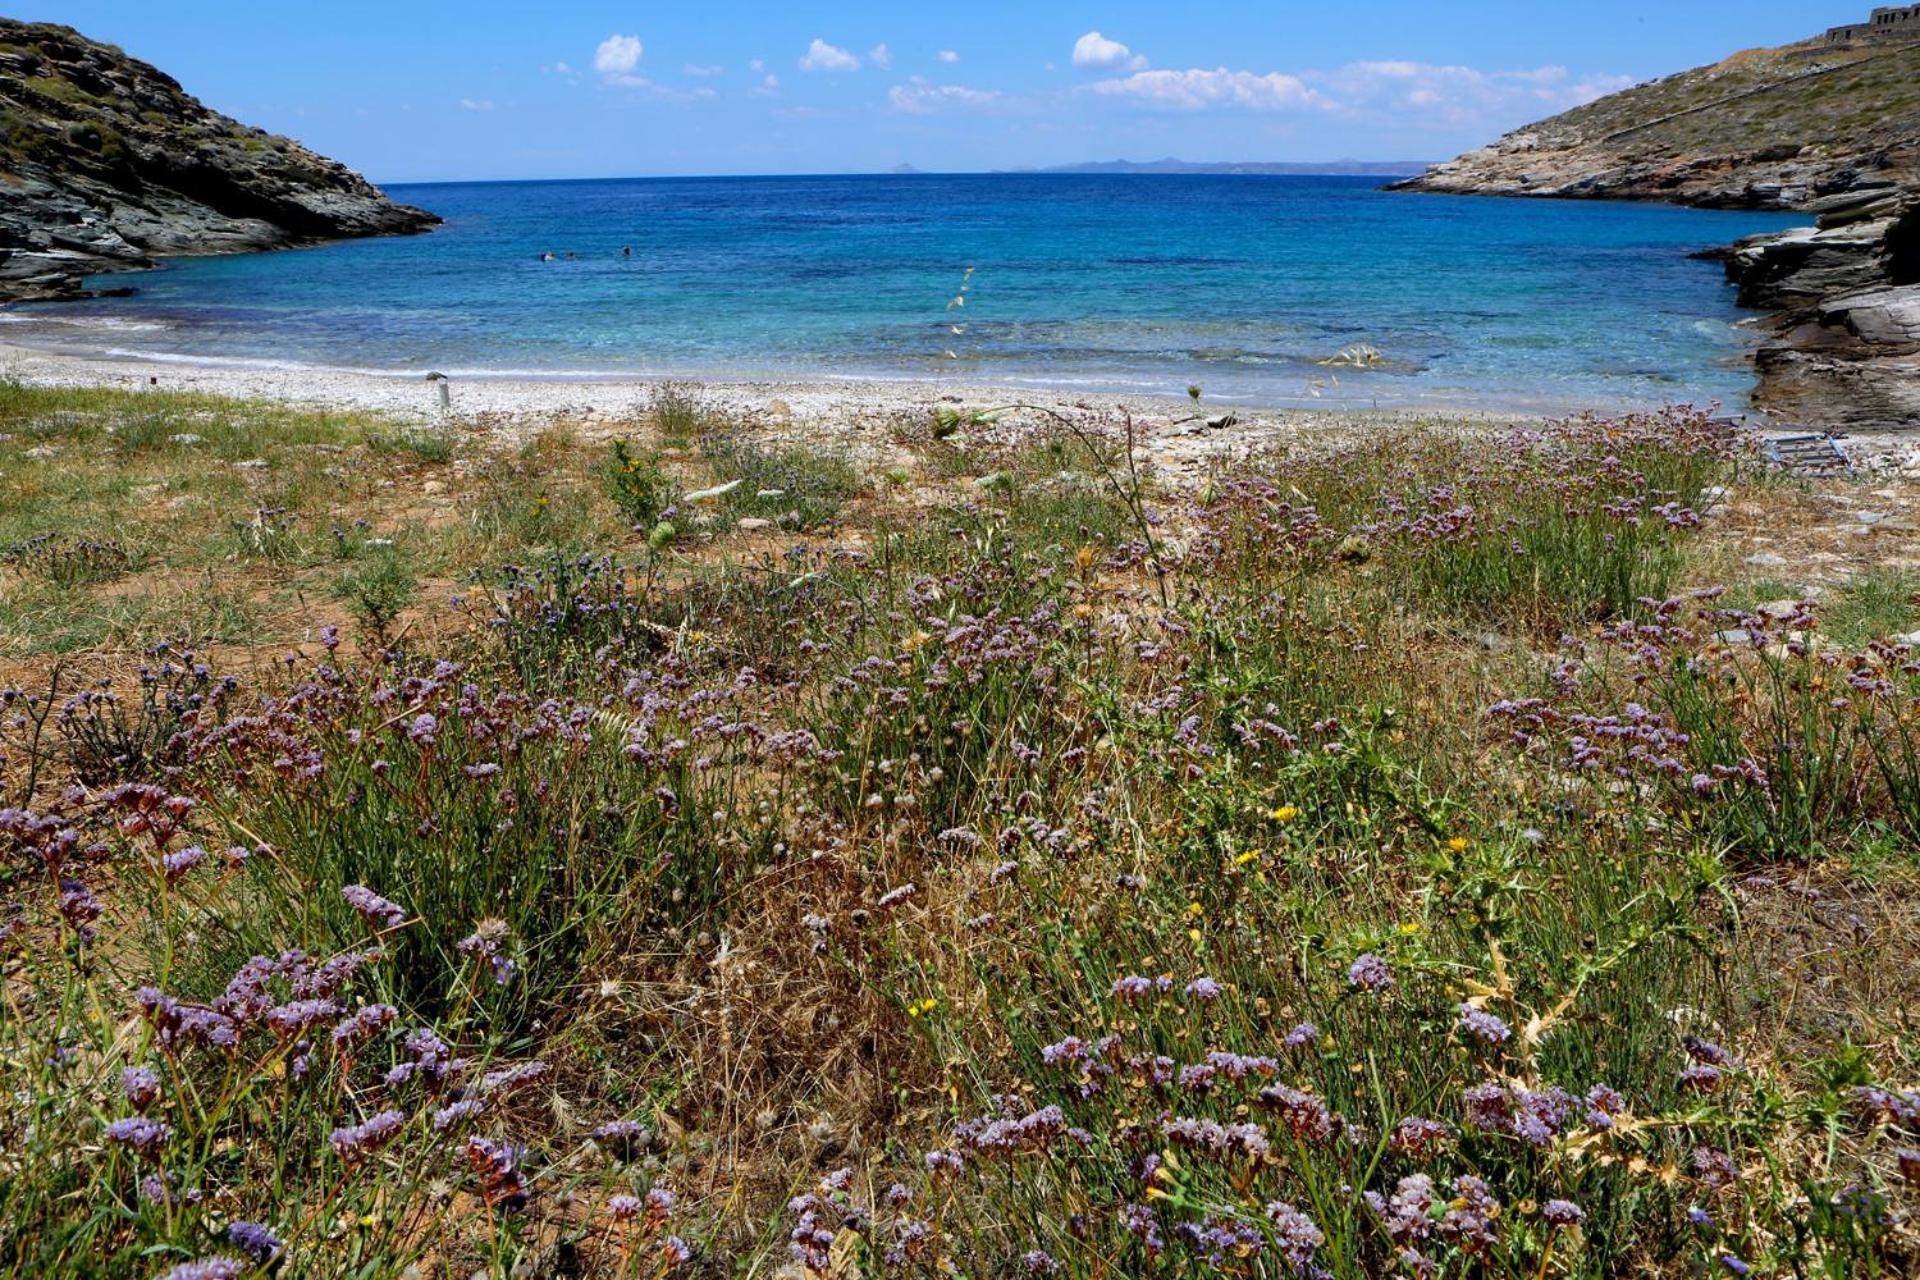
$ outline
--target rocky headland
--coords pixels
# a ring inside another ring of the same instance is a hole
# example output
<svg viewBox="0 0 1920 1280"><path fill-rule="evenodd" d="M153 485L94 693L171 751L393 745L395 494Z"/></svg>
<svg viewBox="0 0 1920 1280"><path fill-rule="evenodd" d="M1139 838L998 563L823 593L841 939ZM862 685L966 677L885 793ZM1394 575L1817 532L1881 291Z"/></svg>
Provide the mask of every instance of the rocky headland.
<svg viewBox="0 0 1920 1280"><path fill-rule="evenodd" d="M151 267L156 256L257 251L352 237L419 232L440 221L431 213L394 202L357 173L288 139L247 126L208 108L162 71L66 27L0 18L0 301L85 297L87 275Z"/></svg>
<svg viewBox="0 0 1920 1280"><path fill-rule="evenodd" d="M1920 43L1832 42L1821 39L1779 49L1745 51L1722 62L1643 84L1525 128L1395 187L1449 194L1654 200L1701 206L1799 211L1814 215L1815 226L1747 240L1710 256L1723 260L1744 305L1774 313L1754 357L1759 380L1753 403L1779 423L1868 432L1920 428Z"/></svg>

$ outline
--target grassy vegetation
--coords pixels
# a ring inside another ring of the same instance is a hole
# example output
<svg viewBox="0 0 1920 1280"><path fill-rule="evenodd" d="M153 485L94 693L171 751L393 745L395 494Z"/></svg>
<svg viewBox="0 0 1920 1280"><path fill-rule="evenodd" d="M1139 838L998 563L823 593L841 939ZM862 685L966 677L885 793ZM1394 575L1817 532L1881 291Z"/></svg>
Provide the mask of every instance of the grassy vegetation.
<svg viewBox="0 0 1920 1280"><path fill-rule="evenodd" d="M1816 611L1753 612L1773 583L1710 590L1702 493L1767 494L1741 442L1686 414L1574 422L1500 439L1438 429L1224 463L1189 492L1134 473L1124 437L1094 416L901 435L909 461L868 464L767 440L679 388L597 439L563 423L518 440L405 436L388 423L186 398L0 388L1 633L0 840L6 901L0 1265L17 1274L1014 1276L1887 1276L1913 1274L1920 1137L1912 903L1920 814L1920 684L1908 650L1883 644L1912 589L1891 572L1837 599L1834 644ZM244 603L248 625L191 620L223 599ZM147 612L118 630L88 620L113 607Z"/></svg>
<svg viewBox="0 0 1920 1280"><path fill-rule="evenodd" d="M1713 153L1800 147L1867 151L1882 145L1907 150L1920 118L1920 46L1862 46L1851 49L1821 49L1815 52L1754 50L1739 54L1720 63L1652 81L1556 117L1547 131L1559 140L1604 139L1631 129L1634 145Z"/></svg>

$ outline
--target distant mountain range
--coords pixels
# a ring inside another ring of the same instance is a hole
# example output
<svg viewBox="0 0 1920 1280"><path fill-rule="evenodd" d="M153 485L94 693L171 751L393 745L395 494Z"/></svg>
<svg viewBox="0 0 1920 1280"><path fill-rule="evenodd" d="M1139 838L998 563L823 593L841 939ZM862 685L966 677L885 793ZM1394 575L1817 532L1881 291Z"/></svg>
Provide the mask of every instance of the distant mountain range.
<svg viewBox="0 0 1920 1280"><path fill-rule="evenodd" d="M1041 168L1022 168L997 172L1030 172L1076 174L1228 174L1251 175L1330 175L1400 177L1419 175L1428 170L1427 162L1338 160L1323 162L1194 162L1173 158L1140 162L1124 160L1099 161Z"/></svg>

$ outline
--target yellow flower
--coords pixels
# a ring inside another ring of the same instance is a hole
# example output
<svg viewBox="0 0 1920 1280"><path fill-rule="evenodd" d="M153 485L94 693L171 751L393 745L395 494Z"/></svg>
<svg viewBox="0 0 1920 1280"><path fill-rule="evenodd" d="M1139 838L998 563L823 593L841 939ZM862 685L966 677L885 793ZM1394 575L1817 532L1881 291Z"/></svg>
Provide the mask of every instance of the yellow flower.
<svg viewBox="0 0 1920 1280"><path fill-rule="evenodd" d="M1408 922L1399 926L1399 931L1404 935L1412 935L1420 933L1423 926L1418 922Z"/></svg>
<svg viewBox="0 0 1920 1280"><path fill-rule="evenodd" d="M1191 941L1197 945L1202 941L1202 932L1197 928L1191 928L1188 932Z"/></svg>
<svg viewBox="0 0 1920 1280"><path fill-rule="evenodd" d="M1252 850L1241 854L1235 859L1236 865L1244 866L1250 863L1258 861L1262 855L1260 851L1256 850Z"/></svg>
<svg viewBox="0 0 1920 1280"><path fill-rule="evenodd" d="M1186 909L1186 914L1190 917L1197 917L1204 913L1203 905L1196 901L1192 901Z"/></svg>
<svg viewBox="0 0 1920 1280"><path fill-rule="evenodd" d="M1465 837L1455 837L1448 840L1447 846L1450 851L1457 853L1465 851L1468 848L1469 842Z"/></svg>
<svg viewBox="0 0 1920 1280"><path fill-rule="evenodd" d="M1275 821L1283 824L1290 823L1298 817L1299 809L1291 804L1281 806L1271 811L1270 818Z"/></svg>

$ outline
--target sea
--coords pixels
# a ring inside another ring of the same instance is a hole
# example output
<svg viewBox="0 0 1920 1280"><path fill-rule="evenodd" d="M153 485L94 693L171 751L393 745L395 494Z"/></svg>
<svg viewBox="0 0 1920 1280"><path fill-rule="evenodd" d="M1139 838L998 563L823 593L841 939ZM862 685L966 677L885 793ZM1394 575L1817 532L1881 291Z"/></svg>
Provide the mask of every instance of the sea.
<svg viewBox="0 0 1920 1280"><path fill-rule="evenodd" d="M446 219L433 233L255 255L171 259L155 272L100 278L98 285L136 287L133 297L0 308L0 341L156 361L480 378L759 380L891 380L1166 396L1198 386L1209 400L1260 406L1499 408L1552 412L1687 403L1742 408L1752 384L1749 331L1717 264L1690 255L1804 218L1631 203L1455 197L1383 192L1377 178L1213 175L1032 174L686 178L390 185L389 193Z"/></svg>

